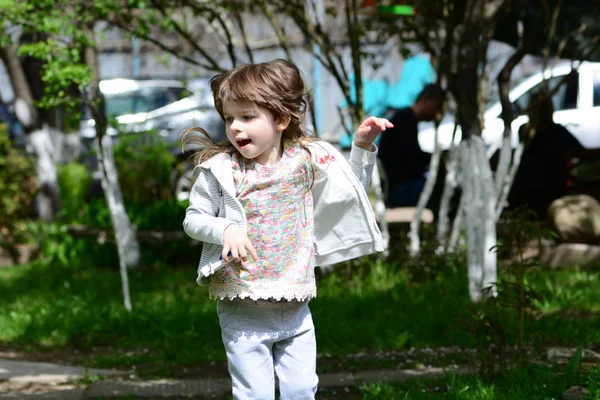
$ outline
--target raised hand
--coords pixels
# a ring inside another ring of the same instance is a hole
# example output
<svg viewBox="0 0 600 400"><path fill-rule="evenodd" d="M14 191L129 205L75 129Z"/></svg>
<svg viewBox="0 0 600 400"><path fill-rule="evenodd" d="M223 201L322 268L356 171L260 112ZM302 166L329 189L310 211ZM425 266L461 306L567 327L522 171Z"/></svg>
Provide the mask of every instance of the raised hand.
<svg viewBox="0 0 600 400"><path fill-rule="evenodd" d="M393 127L393 124L385 118L380 118L372 116L362 122L354 135L354 145L369 151L372 150L372 143L381 132Z"/></svg>

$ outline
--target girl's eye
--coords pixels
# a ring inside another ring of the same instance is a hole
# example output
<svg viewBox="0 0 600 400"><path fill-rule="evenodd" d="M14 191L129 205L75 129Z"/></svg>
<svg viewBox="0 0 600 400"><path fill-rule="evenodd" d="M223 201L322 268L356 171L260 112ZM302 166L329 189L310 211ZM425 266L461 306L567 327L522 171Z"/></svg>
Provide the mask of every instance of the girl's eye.
<svg viewBox="0 0 600 400"><path fill-rule="evenodd" d="M226 123L231 123L233 120L234 119L230 117L226 117L225 120Z"/></svg>
<svg viewBox="0 0 600 400"><path fill-rule="evenodd" d="M247 115L243 117L245 121L246 120L252 120L254 117L255 116Z"/></svg>

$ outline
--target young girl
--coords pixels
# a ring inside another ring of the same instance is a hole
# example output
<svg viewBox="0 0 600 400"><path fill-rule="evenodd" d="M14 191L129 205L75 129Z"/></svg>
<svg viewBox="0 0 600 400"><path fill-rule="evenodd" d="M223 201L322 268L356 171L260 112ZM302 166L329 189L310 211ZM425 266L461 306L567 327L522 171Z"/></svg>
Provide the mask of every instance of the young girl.
<svg viewBox="0 0 600 400"><path fill-rule="evenodd" d="M278 379L281 399L314 399L317 388L315 332L308 303L316 294L314 266L335 263L383 250L382 241L366 192L376 158L376 148L372 143L380 132L393 126L387 120L373 117L366 119L357 130L348 164L333 146L309 137L301 126L306 106L303 80L297 67L285 60L245 65L214 77L210 82L216 108L225 122L228 143L208 143L196 156L199 174L192 190L183 226L189 236L204 243L201 256L197 283L209 285L209 295L217 300L217 310L233 386L234 399L262 400L275 398L275 373ZM194 128L183 133L188 134L202 129Z"/></svg>

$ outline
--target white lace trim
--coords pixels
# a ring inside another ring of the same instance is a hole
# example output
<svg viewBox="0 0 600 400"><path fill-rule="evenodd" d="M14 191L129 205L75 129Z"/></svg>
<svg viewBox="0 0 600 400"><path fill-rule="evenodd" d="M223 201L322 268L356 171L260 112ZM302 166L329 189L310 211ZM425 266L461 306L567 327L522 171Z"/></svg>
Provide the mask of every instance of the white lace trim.
<svg viewBox="0 0 600 400"><path fill-rule="evenodd" d="M290 301L294 300L301 301L309 300L316 297L316 286L314 283L310 284L283 284L279 283L276 288L258 288L254 289L250 287L242 287L234 285L221 285L211 284L209 288L209 298L216 299L224 300L226 297L232 300L236 298L249 298L253 300L264 299L262 300L274 299L278 301L285 300Z"/></svg>

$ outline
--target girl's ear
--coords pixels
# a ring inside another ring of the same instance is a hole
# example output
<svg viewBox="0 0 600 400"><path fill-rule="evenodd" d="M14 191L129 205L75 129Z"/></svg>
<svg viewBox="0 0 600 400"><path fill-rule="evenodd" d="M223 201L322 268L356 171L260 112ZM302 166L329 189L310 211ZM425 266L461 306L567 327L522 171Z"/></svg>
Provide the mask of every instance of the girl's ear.
<svg viewBox="0 0 600 400"><path fill-rule="evenodd" d="M282 132L283 131L287 128L289 124L291 119L289 115L284 115L280 116L276 127L278 131Z"/></svg>

